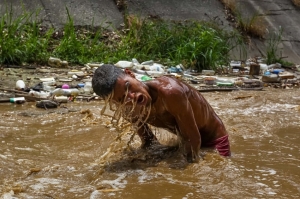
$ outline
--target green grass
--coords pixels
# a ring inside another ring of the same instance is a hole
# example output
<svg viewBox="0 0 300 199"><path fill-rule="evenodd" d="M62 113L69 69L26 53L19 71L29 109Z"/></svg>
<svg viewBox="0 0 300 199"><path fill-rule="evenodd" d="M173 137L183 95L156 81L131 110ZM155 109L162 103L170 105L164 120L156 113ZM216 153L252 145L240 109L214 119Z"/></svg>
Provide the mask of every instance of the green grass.
<svg viewBox="0 0 300 199"><path fill-rule="evenodd" d="M284 66L291 66L294 64L285 60L284 62L281 52L278 51L279 47L278 49L279 44L281 44L282 40L282 35L283 29L280 27L278 31L274 31L273 33L270 33L268 38L267 39L266 59L266 62L267 64L278 63L282 64Z"/></svg>
<svg viewBox="0 0 300 199"><path fill-rule="evenodd" d="M139 27L138 26L137 20L132 22L132 26L125 38L126 43L123 43L122 48L124 48L122 51L128 56L123 58L135 57L141 60L151 59L155 58L163 62L170 59L175 63L181 63L196 69L214 68L223 63L228 63L228 54L231 49L228 44L229 36L222 31L214 29L213 27L207 24L194 22L180 23L174 23L159 21L147 21L147 20L140 22Z"/></svg>
<svg viewBox="0 0 300 199"><path fill-rule="evenodd" d="M235 47L240 44L232 41L238 41L238 35L226 32L220 29L213 24L197 22L176 23L168 21L154 20L144 19L140 17L132 16L127 16L127 21L124 29L112 32L108 32L101 28L94 28L93 25L89 28L76 28L71 14L67 8L68 21L63 29L60 37L57 37L53 29L45 29L37 19L40 12L29 13L24 10L22 14L17 17L13 16L13 9L10 7L0 21L0 42L1 46L0 51L1 56L0 60L0 64L16 64L20 65L26 63L45 64L50 56L66 60L72 65L82 65L88 62L92 62L115 63L120 60L130 60L134 57L140 61L154 60L163 64L173 65L182 64L186 67L190 67L194 69L214 69L222 65L228 64L230 51Z"/></svg>

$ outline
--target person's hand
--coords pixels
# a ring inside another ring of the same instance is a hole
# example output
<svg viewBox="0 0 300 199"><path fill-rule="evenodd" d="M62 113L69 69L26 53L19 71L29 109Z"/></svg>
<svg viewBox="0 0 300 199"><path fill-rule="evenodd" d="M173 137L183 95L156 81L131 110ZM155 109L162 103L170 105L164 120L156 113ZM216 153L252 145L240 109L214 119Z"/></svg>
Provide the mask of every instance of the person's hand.
<svg viewBox="0 0 300 199"><path fill-rule="evenodd" d="M158 139L151 139L153 140L149 140L146 142L142 143L141 148L143 149L147 149L151 147L151 146L157 144L161 144L156 140Z"/></svg>

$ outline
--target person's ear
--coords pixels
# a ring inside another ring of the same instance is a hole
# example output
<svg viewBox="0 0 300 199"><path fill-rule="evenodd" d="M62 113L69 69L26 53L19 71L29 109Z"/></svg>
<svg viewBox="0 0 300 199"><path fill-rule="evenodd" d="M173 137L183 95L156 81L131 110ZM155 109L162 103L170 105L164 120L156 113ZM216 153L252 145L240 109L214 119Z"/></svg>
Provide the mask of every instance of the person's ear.
<svg viewBox="0 0 300 199"><path fill-rule="evenodd" d="M124 72L129 75L133 78L135 78L135 76L133 72L126 68L125 70L124 68Z"/></svg>

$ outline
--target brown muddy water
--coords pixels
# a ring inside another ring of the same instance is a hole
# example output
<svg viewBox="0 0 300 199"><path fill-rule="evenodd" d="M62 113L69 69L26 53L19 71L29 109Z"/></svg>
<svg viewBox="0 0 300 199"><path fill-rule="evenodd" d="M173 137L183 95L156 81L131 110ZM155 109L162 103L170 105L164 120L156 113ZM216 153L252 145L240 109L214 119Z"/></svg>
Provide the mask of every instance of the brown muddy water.
<svg viewBox="0 0 300 199"><path fill-rule="evenodd" d="M5 103L0 104L0 194L1 198L119 198L126 199L145 198L174 199L203 198L300 198L300 88L287 90L267 88L261 91L212 92L203 94L224 122L229 132L232 152L232 157L228 158L221 157L212 150L201 150L202 158L199 163L188 164L180 152L168 147L158 145L147 151L139 150L139 140L136 135L127 147L130 135L127 131L116 139L120 133L112 126L108 118L100 115L100 111L103 105L102 101L68 103L59 109L51 110L36 109L35 103L27 103L20 105ZM161 143L165 145L174 142L175 137L164 131L155 129Z"/></svg>

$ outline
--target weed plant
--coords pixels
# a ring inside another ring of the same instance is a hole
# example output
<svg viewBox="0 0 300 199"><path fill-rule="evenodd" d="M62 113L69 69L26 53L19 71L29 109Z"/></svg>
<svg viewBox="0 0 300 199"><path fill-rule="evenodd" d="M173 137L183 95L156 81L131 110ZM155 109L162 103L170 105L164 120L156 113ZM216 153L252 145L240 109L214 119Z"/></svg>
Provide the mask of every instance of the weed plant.
<svg viewBox="0 0 300 199"><path fill-rule="evenodd" d="M14 64L19 65L25 63L32 63L36 62L40 63L45 61L49 57L50 53L47 51L51 33L51 28L47 33L43 35L40 34L40 29L41 27L37 19L39 11L33 12L27 12L23 9L23 14L17 17L13 15L12 7L6 7L6 12L0 19L0 64Z"/></svg>
<svg viewBox="0 0 300 199"><path fill-rule="evenodd" d="M199 70L204 69L213 69L229 62L229 51L236 46L230 41L235 40L236 36L219 29L212 24L196 22L177 23L158 20L151 20L133 16L127 16L127 21L124 29L113 32L107 32L100 28L88 29L79 28L75 27L73 19L67 8L68 21L63 29L61 37L54 37L54 30L41 31L41 26L37 19L39 12L29 13L25 11L17 17L13 17L13 12L11 7L1 19L0 28L0 52L1 56L0 60L0 64L17 64L30 63L45 64L50 56L57 57L67 61L72 65L78 64L82 65L88 62L92 62L115 63L119 60L129 60L136 58L141 61L154 60L163 64L167 63L173 65L182 63L184 66Z"/></svg>
<svg viewBox="0 0 300 199"><path fill-rule="evenodd" d="M278 32L274 31L276 32L269 34L270 35L268 39L267 40L267 46L266 63L269 64L276 63L281 61L281 58L279 54L278 53L278 47L281 42L282 34L283 31L281 27Z"/></svg>
<svg viewBox="0 0 300 199"><path fill-rule="evenodd" d="M209 24L194 22L176 23L158 20L153 21L132 16L128 16L127 25L127 32L121 35L121 41L116 48L117 59L131 60L133 57L139 60L147 60L155 58L157 60L163 63L169 62L169 60L172 60L171 64L181 63L185 66L191 67L198 70L202 69L215 68L224 63L228 63L229 53L232 47L232 46L228 44L232 35L218 29Z"/></svg>

